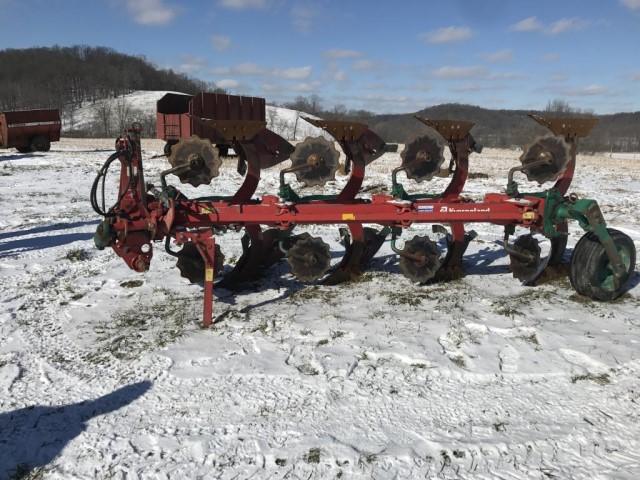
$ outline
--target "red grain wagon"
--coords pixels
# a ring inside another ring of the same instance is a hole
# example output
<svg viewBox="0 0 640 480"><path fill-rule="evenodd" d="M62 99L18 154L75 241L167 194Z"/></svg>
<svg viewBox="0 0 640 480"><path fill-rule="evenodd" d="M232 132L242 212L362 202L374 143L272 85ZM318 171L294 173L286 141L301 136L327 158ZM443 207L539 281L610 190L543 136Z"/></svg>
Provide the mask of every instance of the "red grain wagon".
<svg viewBox="0 0 640 480"><path fill-rule="evenodd" d="M165 154L170 155L171 147L181 139L197 135L202 138L209 138L220 150L222 156L228 153L229 146L221 143L215 130L212 126L212 120L229 121L250 121L265 122L265 102L264 98L212 93L200 93L194 96L172 93L168 93L157 102L157 138L165 140Z"/></svg>
<svg viewBox="0 0 640 480"><path fill-rule="evenodd" d="M25 110L21 111L0 112L0 148L16 148L19 152L24 153L35 151L49 151L51 142L59 141L60 137L61 125L60 115L58 110Z"/></svg>

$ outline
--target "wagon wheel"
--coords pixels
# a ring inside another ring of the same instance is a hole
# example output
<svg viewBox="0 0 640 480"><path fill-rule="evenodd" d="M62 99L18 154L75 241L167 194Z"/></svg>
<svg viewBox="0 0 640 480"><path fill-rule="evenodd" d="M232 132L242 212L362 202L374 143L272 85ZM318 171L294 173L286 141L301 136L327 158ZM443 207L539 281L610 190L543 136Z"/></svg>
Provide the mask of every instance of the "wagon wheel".
<svg viewBox="0 0 640 480"><path fill-rule="evenodd" d="M30 146L32 151L37 151L46 152L50 150L50 140L45 136L40 135L31 139Z"/></svg>

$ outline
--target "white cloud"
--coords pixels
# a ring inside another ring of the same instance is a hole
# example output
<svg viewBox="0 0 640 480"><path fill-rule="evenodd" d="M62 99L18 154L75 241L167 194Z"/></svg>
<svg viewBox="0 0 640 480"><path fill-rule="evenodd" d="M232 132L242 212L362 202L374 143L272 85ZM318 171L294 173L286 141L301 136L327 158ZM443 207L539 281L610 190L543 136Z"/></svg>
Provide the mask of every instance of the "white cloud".
<svg viewBox="0 0 640 480"><path fill-rule="evenodd" d="M210 70L213 75L254 76L268 76L292 80L301 80L309 78L312 73L312 67L310 66L283 68L267 68L251 62L247 62L231 66L215 67Z"/></svg>
<svg viewBox="0 0 640 480"><path fill-rule="evenodd" d="M177 14L177 9L165 4L164 0L125 0L127 9L133 17L134 21L142 25L153 26L158 26L167 24L173 20Z"/></svg>
<svg viewBox="0 0 640 480"><path fill-rule="evenodd" d="M596 84L593 84L588 86L575 89L572 93L567 94L572 94L576 96L587 96L600 95L605 94L609 92L608 88L604 86Z"/></svg>
<svg viewBox="0 0 640 480"><path fill-rule="evenodd" d="M204 69L207 65L207 61L202 58L190 55L184 55L181 60L181 64L176 68L180 71L191 75Z"/></svg>
<svg viewBox="0 0 640 480"><path fill-rule="evenodd" d="M290 87L290 90L294 92L307 93L314 92L321 86L321 82L316 81L312 82L301 82L294 85Z"/></svg>
<svg viewBox="0 0 640 480"><path fill-rule="evenodd" d="M222 35L213 35L211 38L212 46L216 51L221 52L228 50L231 46L232 43L230 37Z"/></svg>
<svg viewBox="0 0 640 480"><path fill-rule="evenodd" d="M267 0L219 0L218 5L224 8L240 10L247 9L259 9L267 7Z"/></svg>
<svg viewBox="0 0 640 480"><path fill-rule="evenodd" d="M564 18L552 23L545 32L551 35L555 35L566 32L571 31L580 30L586 28L590 23L580 18Z"/></svg>
<svg viewBox="0 0 640 480"><path fill-rule="evenodd" d="M365 59L361 59L353 63L353 69L355 70L364 71L373 70L377 65L376 63L370 60Z"/></svg>
<svg viewBox="0 0 640 480"><path fill-rule="evenodd" d="M421 34L420 38L428 43L438 44L458 42L466 40L472 37L472 31L467 27L461 27L449 26L430 32Z"/></svg>
<svg viewBox="0 0 640 480"><path fill-rule="evenodd" d="M310 32L313 28L313 21L317 16L317 12L315 8L309 5L298 5L293 6L290 11L291 22L294 28L298 31L304 33Z"/></svg>
<svg viewBox="0 0 640 480"><path fill-rule="evenodd" d="M342 82L347 80L347 76L345 72L341 70L338 70L333 74L333 78L335 81Z"/></svg>
<svg viewBox="0 0 640 480"><path fill-rule="evenodd" d="M542 24L538 21L537 17L533 16L524 19L510 26L510 30L514 31L523 32L538 31L544 28Z"/></svg>
<svg viewBox="0 0 640 480"><path fill-rule="evenodd" d="M248 76L252 76L263 75L266 70L256 64L252 63L243 63L234 66L230 68L230 73L239 75Z"/></svg>
<svg viewBox="0 0 640 480"><path fill-rule="evenodd" d="M550 80L554 82L558 82L559 83L564 82L568 80L568 76L565 74L560 73L556 73L556 74L551 75Z"/></svg>
<svg viewBox="0 0 640 480"><path fill-rule="evenodd" d="M513 54L512 50L505 49L494 52L481 55L485 60L491 63L509 62L509 61L513 60Z"/></svg>
<svg viewBox="0 0 640 480"><path fill-rule="evenodd" d="M640 10L640 0L621 0L622 5L632 10Z"/></svg>
<svg viewBox="0 0 640 480"><path fill-rule="evenodd" d="M233 89L238 88L240 84L241 83L236 80L232 79L224 79L220 80L215 82L215 83L217 87L225 89Z"/></svg>
<svg viewBox="0 0 640 480"><path fill-rule="evenodd" d="M466 84L450 88L450 91L457 93L467 93L483 91L488 90L493 90L498 87L493 86L481 85L473 83L471 84Z"/></svg>
<svg viewBox="0 0 640 480"><path fill-rule="evenodd" d="M346 49L332 49L324 52L324 56L328 58L334 59L338 59L357 58L362 56L362 53L358 51Z"/></svg>
<svg viewBox="0 0 640 480"><path fill-rule="evenodd" d="M577 17L569 18L563 18L556 21L547 26L543 24L534 16L523 19L509 27L510 31L525 32L529 32L538 31L543 32L549 35L555 35L571 31L580 30L589 26L590 22Z"/></svg>
<svg viewBox="0 0 640 480"><path fill-rule="evenodd" d="M312 66L305 66L303 67L297 67L282 69L276 69L272 71L272 75L282 78L295 80L299 80L309 78L312 72Z"/></svg>
<svg viewBox="0 0 640 480"><path fill-rule="evenodd" d="M562 86L550 87L546 88L545 90L550 92L556 94L573 97L590 96L596 96L608 94L610 93L610 89L602 85L596 84L592 84L587 86L579 87L574 86L572 87L566 87Z"/></svg>
<svg viewBox="0 0 640 480"><path fill-rule="evenodd" d="M464 78L479 77L484 75L486 71L483 67L477 66L464 67L448 66L444 66L432 71L433 76L440 78L446 78L450 79L457 78Z"/></svg>
<svg viewBox="0 0 640 480"><path fill-rule="evenodd" d="M498 72L487 75L486 78L489 80L512 80L525 79L528 77L523 74L514 72Z"/></svg>

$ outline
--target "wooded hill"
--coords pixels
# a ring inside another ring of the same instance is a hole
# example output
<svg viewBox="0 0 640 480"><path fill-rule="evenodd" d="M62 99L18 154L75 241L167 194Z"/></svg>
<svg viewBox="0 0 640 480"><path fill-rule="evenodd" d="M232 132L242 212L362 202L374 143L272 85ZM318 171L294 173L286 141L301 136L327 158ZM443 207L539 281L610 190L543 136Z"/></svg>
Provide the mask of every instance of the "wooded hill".
<svg viewBox="0 0 640 480"><path fill-rule="evenodd" d="M159 69L144 58L122 54L108 48L83 46L63 47L54 47L0 50L0 111L27 108L58 108L62 111L79 106L84 102L94 102L99 99L111 98L138 90L169 90L191 93L206 90L210 87L206 82L195 80L183 74L168 70Z"/></svg>
<svg viewBox="0 0 640 480"><path fill-rule="evenodd" d="M472 131L475 139L484 145L491 147L504 147L523 146L533 141L538 135L544 135L549 132L527 116L530 112L545 115L579 115L574 112L560 111L542 111L536 112L520 110L493 110L470 105L452 104L444 104L426 108L415 114L428 118L439 119L468 120L476 124ZM640 151L640 112L605 115L587 115L597 117L599 122L588 137L580 140L580 151L609 151L636 152ZM403 143L417 136L425 133L426 129L422 124L413 118L413 114L404 114L400 115L378 115L368 120L370 127L388 141Z"/></svg>

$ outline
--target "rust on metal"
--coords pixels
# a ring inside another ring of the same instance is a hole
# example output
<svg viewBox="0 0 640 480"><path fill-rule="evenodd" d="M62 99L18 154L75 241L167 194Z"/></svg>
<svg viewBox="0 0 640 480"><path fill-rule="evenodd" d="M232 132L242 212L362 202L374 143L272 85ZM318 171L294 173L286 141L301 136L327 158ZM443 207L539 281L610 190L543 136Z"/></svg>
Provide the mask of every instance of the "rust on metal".
<svg viewBox="0 0 640 480"><path fill-rule="evenodd" d="M301 117L305 120L315 126L321 128L326 131L339 141L357 141L365 132L369 130L368 126L362 123L346 121L326 120L313 119L308 117Z"/></svg>
<svg viewBox="0 0 640 480"><path fill-rule="evenodd" d="M591 131L598 122L598 119L594 117L560 117L542 116L534 114L529 114L530 119L531 118L541 125L549 129L555 135L567 137L585 137L589 135Z"/></svg>
<svg viewBox="0 0 640 480"><path fill-rule="evenodd" d="M198 122L205 126L215 130L215 134L211 134L214 138L214 140L220 143L225 142L231 143L235 141L250 140L255 137L257 133L266 128L266 122L258 120L223 120L204 118L199 118Z"/></svg>
<svg viewBox="0 0 640 480"><path fill-rule="evenodd" d="M415 116L416 119L435 130L447 141L454 141L461 140L467 136L474 125L472 122L455 120L433 120L418 116Z"/></svg>

